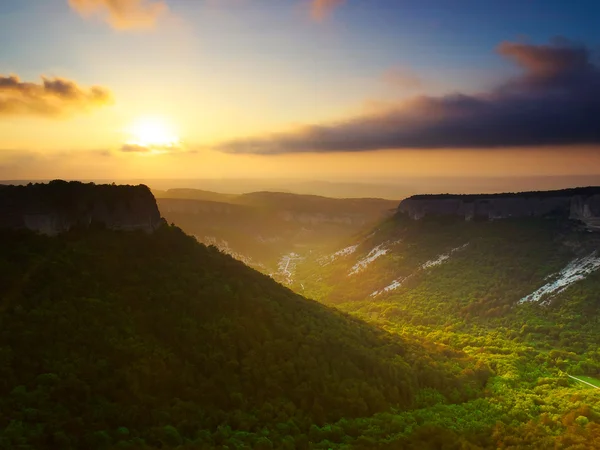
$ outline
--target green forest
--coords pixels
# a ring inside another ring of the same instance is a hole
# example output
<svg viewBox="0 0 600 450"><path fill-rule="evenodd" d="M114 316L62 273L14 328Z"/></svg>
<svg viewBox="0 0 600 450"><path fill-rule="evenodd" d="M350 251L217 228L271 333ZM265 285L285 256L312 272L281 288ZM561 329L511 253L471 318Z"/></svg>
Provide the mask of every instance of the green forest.
<svg viewBox="0 0 600 450"><path fill-rule="evenodd" d="M214 248L206 248L177 228L166 226L152 234L101 230L75 230L54 238L23 231L5 231L0 236L2 303L0 326L1 345L0 408L1 448L145 448L189 446L196 448L310 448L319 441L341 440L345 433L323 433L328 425L393 410L408 411L434 398L450 405L479 398L491 371L466 353L430 348L417 340L398 337L337 311L301 297Z"/></svg>
<svg viewBox="0 0 600 450"><path fill-rule="evenodd" d="M484 390L484 396L459 405L443 406L404 413L402 425L393 430L397 437L384 432L388 447L376 433L371 433L372 445L364 448L600 448L600 390L575 380L572 376L596 386L600 385L600 300L600 272L593 273L541 303L533 302L519 303L520 299L537 289L575 258L594 253L600 246L599 236L583 229L576 223L557 218L505 220L493 222L466 222L452 218L432 217L415 222L399 214L368 235L355 238L360 244L357 254L324 266L314 259L299 269L297 289L399 336L447 346L456 351L463 351L494 371ZM349 277L348 271L356 261L381 242L393 243L392 251L373 262L363 273ZM373 297L368 294L395 279L405 279L398 288ZM452 255L442 263L423 270L421 265L441 254ZM445 429L429 433L418 430L421 423ZM410 445L403 440L407 427L412 430ZM399 420L388 415L379 422ZM373 426L370 420L362 422L366 428ZM427 436L439 436L430 442Z"/></svg>

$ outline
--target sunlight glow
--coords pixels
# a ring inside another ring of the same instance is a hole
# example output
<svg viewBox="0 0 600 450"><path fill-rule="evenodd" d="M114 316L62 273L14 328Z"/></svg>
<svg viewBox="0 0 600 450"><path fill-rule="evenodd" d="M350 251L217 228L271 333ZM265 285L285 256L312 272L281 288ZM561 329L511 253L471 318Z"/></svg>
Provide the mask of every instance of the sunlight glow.
<svg viewBox="0 0 600 450"><path fill-rule="evenodd" d="M160 117L144 117L139 119L129 128L127 133L129 137L128 144L133 145L157 149L162 148L170 148L180 146L180 140L172 126L164 119Z"/></svg>

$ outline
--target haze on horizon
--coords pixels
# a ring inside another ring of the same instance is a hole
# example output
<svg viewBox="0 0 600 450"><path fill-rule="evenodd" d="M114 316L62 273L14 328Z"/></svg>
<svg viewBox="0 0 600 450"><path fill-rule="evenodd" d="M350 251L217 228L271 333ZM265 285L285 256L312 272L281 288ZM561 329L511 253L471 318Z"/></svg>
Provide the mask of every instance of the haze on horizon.
<svg viewBox="0 0 600 450"><path fill-rule="evenodd" d="M0 36L5 44L0 65L0 179L174 180L173 186L189 180L258 180L329 181L445 189L477 190L547 189L586 184L600 174L600 61L598 57L600 3L584 0L575 6L561 1L454 2L452 9L443 0L377 0L297 0L281 2L262 0L51 0L0 1Z"/></svg>

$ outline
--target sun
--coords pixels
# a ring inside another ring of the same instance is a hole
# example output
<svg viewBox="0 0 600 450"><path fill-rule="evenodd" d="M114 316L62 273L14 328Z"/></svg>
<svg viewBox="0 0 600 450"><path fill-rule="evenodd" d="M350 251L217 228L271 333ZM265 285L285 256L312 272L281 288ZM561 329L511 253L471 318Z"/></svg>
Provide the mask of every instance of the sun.
<svg viewBox="0 0 600 450"><path fill-rule="evenodd" d="M164 148L171 148L180 145L180 140L171 124L161 117L143 117L135 121L129 128L127 133L129 137L128 144L137 146L157 149Z"/></svg>

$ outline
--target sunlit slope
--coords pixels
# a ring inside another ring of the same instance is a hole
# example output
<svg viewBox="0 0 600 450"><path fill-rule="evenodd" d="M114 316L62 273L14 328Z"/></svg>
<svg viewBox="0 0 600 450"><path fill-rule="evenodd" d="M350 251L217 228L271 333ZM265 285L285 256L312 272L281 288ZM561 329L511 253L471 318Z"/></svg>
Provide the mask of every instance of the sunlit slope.
<svg viewBox="0 0 600 450"><path fill-rule="evenodd" d="M585 230L576 222L556 218L522 219L506 219L494 221L466 221L451 217L427 217L417 221L398 213L394 218L383 223L371 233L348 244L351 251L339 256L331 255L319 256L299 267L298 278L306 295L331 303L371 300L380 301L392 296L398 299L398 307L410 314L418 314L413 302L423 302L423 298L436 307L427 311L427 320L443 319L444 314L461 312L467 315L502 315L520 303L536 303L557 306L566 295L574 299L577 293L599 278L600 256L596 251L600 246L600 235ZM300 284L295 287L302 292Z"/></svg>
<svg viewBox="0 0 600 450"><path fill-rule="evenodd" d="M0 235L0 361L0 442L6 449L28 444L32 448L107 448L120 442L158 447L174 447L186 441L207 449L228 442L223 427L238 433L250 447L266 435L261 430L276 429L273 446L283 448L281 439L302 442L310 426L347 417L365 416L391 408L406 409L413 405L421 388L432 387L451 402L475 397L489 373L462 352L452 352L452 362L445 353L407 342L296 294L228 256L199 244L176 227L164 227L151 234L102 230L75 231L52 238L25 232L3 231Z"/></svg>
<svg viewBox="0 0 600 450"><path fill-rule="evenodd" d="M447 409L438 405L423 420L427 425L409 437L410 443L399 440L395 445L377 447L375 435L370 448L598 448L599 415L597 390L570 377L596 381L600 376L600 304L599 235L586 230L584 224L558 217L470 221L454 217L427 216L416 221L399 214L356 239L349 240L335 252L317 256L298 267L296 290L336 306L398 335L434 342L466 353L486 364L495 372L486 385L486 398ZM385 417L378 422L383 426L393 418ZM401 434L406 421L396 429ZM374 427L371 421L364 427Z"/></svg>

